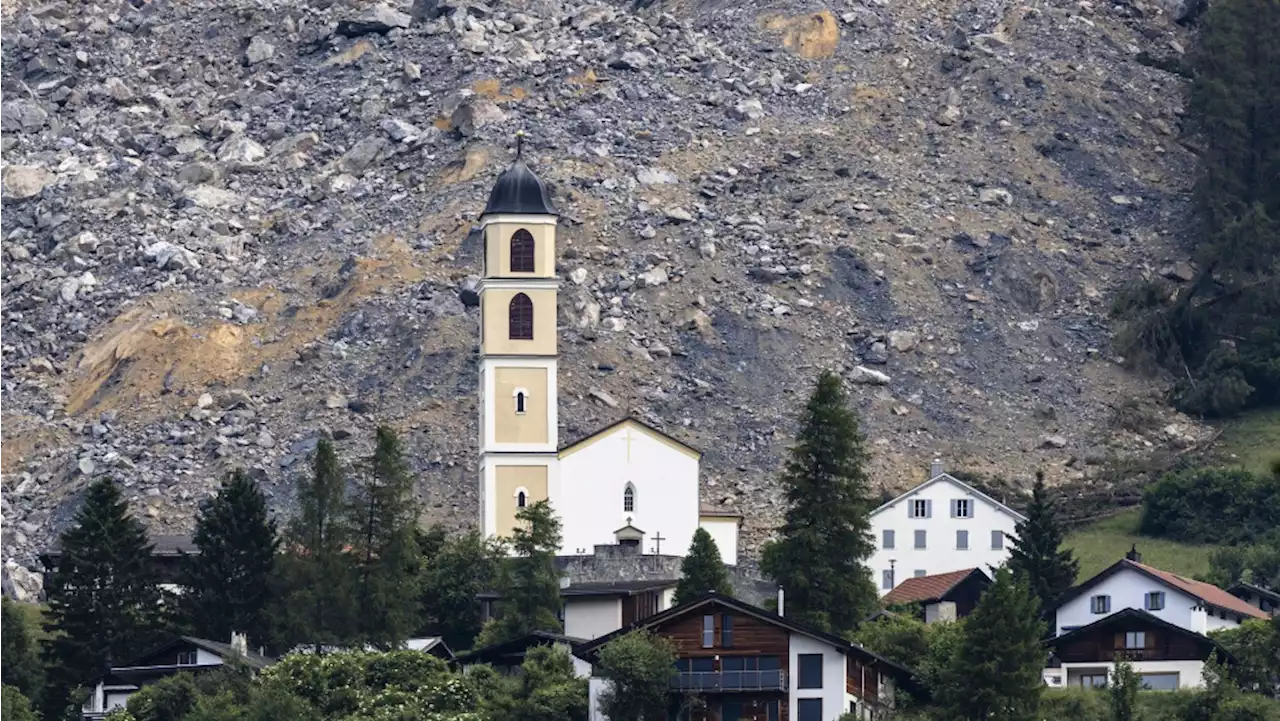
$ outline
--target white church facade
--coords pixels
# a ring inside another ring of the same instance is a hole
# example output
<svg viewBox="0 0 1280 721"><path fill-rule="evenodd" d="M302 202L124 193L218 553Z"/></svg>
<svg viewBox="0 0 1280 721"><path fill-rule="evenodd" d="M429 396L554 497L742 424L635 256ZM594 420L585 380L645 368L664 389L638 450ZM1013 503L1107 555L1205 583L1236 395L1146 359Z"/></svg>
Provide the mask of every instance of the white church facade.
<svg viewBox="0 0 1280 721"><path fill-rule="evenodd" d="M736 564L740 516L702 511L699 492L700 452L675 438L633 418L625 418L583 438L559 444L556 243L557 214L544 183L519 158L497 179L480 220L484 241L484 267L480 284L480 525L485 536L510 536L520 508L547 499L562 523L562 555L589 555L596 545L635 544L641 551L683 556L697 527L705 526L717 542L725 563Z"/></svg>

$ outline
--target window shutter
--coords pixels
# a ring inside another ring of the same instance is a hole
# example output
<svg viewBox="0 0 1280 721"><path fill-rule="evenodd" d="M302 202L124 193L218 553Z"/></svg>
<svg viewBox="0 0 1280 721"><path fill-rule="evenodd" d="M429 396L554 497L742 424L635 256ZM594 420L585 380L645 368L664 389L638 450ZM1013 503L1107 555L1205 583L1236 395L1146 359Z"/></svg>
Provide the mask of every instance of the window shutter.
<svg viewBox="0 0 1280 721"><path fill-rule="evenodd" d="M915 505L914 501L909 500L907 504L908 518L915 518Z"/></svg>
<svg viewBox="0 0 1280 721"><path fill-rule="evenodd" d="M925 518L932 518L932 500L925 500Z"/></svg>
<svg viewBox="0 0 1280 721"><path fill-rule="evenodd" d="M950 516L953 518L957 517L958 509L957 511L958 502L953 498L950 502Z"/></svg>

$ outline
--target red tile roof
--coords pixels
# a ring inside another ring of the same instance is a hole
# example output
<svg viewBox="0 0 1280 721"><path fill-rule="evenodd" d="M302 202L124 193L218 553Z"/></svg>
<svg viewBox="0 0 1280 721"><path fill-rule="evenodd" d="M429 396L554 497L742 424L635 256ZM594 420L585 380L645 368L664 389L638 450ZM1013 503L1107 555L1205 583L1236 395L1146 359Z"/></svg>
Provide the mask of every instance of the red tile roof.
<svg viewBox="0 0 1280 721"><path fill-rule="evenodd" d="M956 585L978 569L970 568L957 571L941 574L908 578L891 590L882 600L886 606L898 604L916 603L935 600L942 597Z"/></svg>
<svg viewBox="0 0 1280 721"><path fill-rule="evenodd" d="M1270 615L1212 584L1185 578L1181 576L1126 559L1123 562L1155 577L1168 585L1183 591L1207 604L1255 618L1269 619Z"/></svg>

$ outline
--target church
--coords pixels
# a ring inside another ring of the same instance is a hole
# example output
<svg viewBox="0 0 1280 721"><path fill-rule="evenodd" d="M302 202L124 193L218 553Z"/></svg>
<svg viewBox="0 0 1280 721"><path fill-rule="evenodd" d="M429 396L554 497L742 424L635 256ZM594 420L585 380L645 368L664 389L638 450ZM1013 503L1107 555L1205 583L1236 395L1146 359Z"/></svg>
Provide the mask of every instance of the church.
<svg viewBox="0 0 1280 721"><path fill-rule="evenodd" d="M484 241L482 279L477 289L480 297L480 525L485 536L509 537L520 508L547 499L562 523L562 556L592 555L596 546L634 546L640 554L684 555L698 526L706 528L716 541L725 564L736 565L740 516L704 510L700 503L699 480L701 452L680 440L633 418L623 418L587 436L561 445L558 427L558 385L556 238L558 216L545 183L523 162L519 149L514 164L498 177L479 221Z"/></svg>

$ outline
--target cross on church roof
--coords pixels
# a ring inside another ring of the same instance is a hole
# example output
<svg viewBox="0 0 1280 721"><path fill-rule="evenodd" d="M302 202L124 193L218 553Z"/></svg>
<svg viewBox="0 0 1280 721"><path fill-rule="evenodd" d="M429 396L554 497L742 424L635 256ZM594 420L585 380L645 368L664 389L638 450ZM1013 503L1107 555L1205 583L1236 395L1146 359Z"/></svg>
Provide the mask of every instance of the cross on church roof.
<svg viewBox="0 0 1280 721"><path fill-rule="evenodd" d="M653 538L654 542L654 551L655 555L660 555L661 549L661 541L666 540L658 531Z"/></svg>
<svg viewBox="0 0 1280 721"><path fill-rule="evenodd" d="M524 141L525 134L522 128L516 132L517 150L517 161L521 158Z"/></svg>

